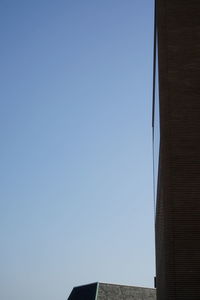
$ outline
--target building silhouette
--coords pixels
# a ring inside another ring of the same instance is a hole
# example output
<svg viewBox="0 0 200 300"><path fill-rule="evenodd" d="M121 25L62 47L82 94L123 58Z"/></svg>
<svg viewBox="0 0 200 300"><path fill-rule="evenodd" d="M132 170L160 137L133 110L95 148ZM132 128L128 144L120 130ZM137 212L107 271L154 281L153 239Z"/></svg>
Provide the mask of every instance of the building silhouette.
<svg viewBox="0 0 200 300"><path fill-rule="evenodd" d="M156 300L156 291L155 289L139 287L132 286L118 285L114 284L100 283L97 282L92 284L84 285L73 288L73 289L68 299L69 300L128 300L132 299L139 300Z"/></svg>
<svg viewBox="0 0 200 300"><path fill-rule="evenodd" d="M156 214L156 254L157 300L200 300L200 294L200 0L156 0L156 16L155 53L154 94L153 113L155 180L155 188L157 193Z"/></svg>

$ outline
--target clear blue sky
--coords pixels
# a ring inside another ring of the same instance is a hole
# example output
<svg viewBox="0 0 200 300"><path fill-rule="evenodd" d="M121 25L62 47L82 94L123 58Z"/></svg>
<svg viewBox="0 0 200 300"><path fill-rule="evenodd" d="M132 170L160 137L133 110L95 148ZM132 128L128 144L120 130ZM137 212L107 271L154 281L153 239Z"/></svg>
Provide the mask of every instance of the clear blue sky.
<svg viewBox="0 0 200 300"><path fill-rule="evenodd" d="M151 132L153 34L153 0L26 0L10 1L2 0L0 4L1 51L0 60L1 85L0 96L0 183L0 299L5 300L65 300L73 286L97 281L146 286L153 286L154 266L154 236L152 174L152 155Z"/></svg>

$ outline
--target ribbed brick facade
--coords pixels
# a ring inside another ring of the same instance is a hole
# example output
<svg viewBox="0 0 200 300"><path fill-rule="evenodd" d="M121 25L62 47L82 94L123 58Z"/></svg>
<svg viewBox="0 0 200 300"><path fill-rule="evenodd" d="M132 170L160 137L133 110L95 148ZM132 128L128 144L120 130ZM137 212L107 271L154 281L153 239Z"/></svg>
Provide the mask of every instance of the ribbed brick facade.
<svg viewBox="0 0 200 300"><path fill-rule="evenodd" d="M200 0L157 0L157 30L158 46L159 78L160 110L160 159L156 219L156 244L157 300L200 300Z"/></svg>

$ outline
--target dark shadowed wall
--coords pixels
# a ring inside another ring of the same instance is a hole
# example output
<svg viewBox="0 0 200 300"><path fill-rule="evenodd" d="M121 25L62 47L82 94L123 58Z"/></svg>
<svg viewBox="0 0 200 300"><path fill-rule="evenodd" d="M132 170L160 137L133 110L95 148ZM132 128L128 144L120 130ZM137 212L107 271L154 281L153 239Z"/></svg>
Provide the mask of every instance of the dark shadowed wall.
<svg viewBox="0 0 200 300"><path fill-rule="evenodd" d="M157 200L156 229L157 299L159 300L200 300L200 294L200 170L200 0L157 0L157 26L158 48L159 76L160 114L160 155L159 178Z"/></svg>

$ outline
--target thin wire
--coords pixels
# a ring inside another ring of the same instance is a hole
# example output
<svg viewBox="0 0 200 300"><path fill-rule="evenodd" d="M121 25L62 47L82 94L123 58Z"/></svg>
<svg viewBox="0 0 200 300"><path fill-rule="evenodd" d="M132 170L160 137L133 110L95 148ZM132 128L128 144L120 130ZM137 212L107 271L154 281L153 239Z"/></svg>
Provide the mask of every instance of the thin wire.
<svg viewBox="0 0 200 300"><path fill-rule="evenodd" d="M154 0L154 35L153 54L153 81L152 100L152 152L153 160L152 158L153 166L153 200L154 220L154 235L156 238L156 232L155 228L156 224L156 188L155 169L155 94L156 74L156 50L156 38L157 28L156 30L157 24L156 20L157 18L157 12L156 14L157 6L157 0ZM155 274L156 274L156 250L155 252ZM155 275L154 280L154 285L156 281L156 275Z"/></svg>
<svg viewBox="0 0 200 300"><path fill-rule="evenodd" d="M154 125L155 121L155 92L156 74L156 0L155 0L154 7L154 35L153 54L153 81L152 100L152 143L153 167L153 198L154 216L154 224L155 226L156 212L156 191L155 172L155 126Z"/></svg>

